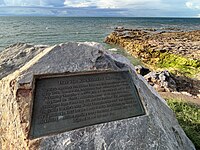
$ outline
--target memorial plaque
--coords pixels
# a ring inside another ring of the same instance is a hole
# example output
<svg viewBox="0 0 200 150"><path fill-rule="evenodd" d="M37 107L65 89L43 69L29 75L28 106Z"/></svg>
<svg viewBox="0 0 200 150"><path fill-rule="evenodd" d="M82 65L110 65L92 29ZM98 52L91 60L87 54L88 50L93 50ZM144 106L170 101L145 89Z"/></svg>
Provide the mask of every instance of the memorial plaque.
<svg viewBox="0 0 200 150"><path fill-rule="evenodd" d="M84 73L80 73L68 75L49 75L35 76L35 83L34 81L35 88L34 92L32 114L31 127L29 135L30 138L37 138L39 137L71 130L91 125L113 121L143 115L145 114L144 108L142 104L136 88L134 84L131 76L129 71L117 71L111 72L98 72L94 73L90 72Z"/></svg>

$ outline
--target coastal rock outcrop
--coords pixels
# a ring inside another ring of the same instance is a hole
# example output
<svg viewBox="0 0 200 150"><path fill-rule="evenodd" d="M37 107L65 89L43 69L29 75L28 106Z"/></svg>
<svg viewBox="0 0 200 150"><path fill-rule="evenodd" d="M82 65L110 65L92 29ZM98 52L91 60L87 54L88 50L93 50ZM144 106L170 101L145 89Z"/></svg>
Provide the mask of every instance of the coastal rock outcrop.
<svg viewBox="0 0 200 150"><path fill-rule="evenodd" d="M34 57L22 57L27 59L24 60L7 73L5 67L0 82L0 89L1 93L0 98L0 149L4 150L11 149L39 149L43 150L48 149L57 149L62 150L66 149L75 150L79 149L96 150L104 149L113 150L113 149L118 150L122 149L131 150L135 149L162 150L195 150L195 147L185 134L178 122L173 112L166 103L150 85L146 82L142 76L137 75L133 65L123 56L106 51L103 47L98 44L90 43L70 43L72 42L45 48ZM129 70L134 83L137 89L146 112L146 114L141 116L98 124L85 127L74 130L35 139L30 139L28 135L29 133L31 122L31 109L33 93L33 75L63 73L69 73L93 71L101 71L103 70L110 70L114 71Z"/></svg>
<svg viewBox="0 0 200 150"><path fill-rule="evenodd" d="M186 77L179 76L175 76L175 75L166 70L160 71L151 71L147 68L140 65L136 65L138 66L134 66L137 73L143 76L146 80L156 91L161 92L165 92L173 94L174 93L178 94L185 95L192 97L196 99L197 97L197 101L198 101L200 91L200 81L198 80L191 79ZM198 105L199 103L197 102L197 103Z"/></svg>
<svg viewBox="0 0 200 150"><path fill-rule="evenodd" d="M158 68L164 68L168 69L172 72L177 74L181 74L199 79L200 71L200 31L174 32L164 32L154 31L140 30L136 30L121 28L122 29L117 29L112 33L106 37L105 42L110 44L114 44L122 47L130 54L140 59L147 65L153 69Z"/></svg>
<svg viewBox="0 0 200 150"><path fill-rule="evenodd" d="M148 82L151 85L159 92L163 92L167 91L168 92L173 91L177 91L177 88L176 83L172 76L171 75L168 71L162 71L160 72L151 72L144 76L144 77Z"/></svg>

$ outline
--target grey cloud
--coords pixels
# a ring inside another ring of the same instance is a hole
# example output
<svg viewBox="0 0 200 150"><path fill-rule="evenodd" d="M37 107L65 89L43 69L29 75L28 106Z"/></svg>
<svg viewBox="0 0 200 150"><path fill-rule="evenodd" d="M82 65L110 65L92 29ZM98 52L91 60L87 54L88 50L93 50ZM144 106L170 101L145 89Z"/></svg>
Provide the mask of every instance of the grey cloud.
<svg viewBox="0 0 200 150"><path fill-rule="evenodd" d="M4 6L5 5L4 0L0 0L0 6Z"/></svg>
<svg viewBox="0 0 200 150"><path fill-rule="evenodd" d="M60 7L64 6L64 0L0 0L0 5L1 3L1 2L5 4L7 6L47 6L56 7Z"/></svg>
<svg viewBox="0 0 200 150"><path fill-rule="evenodd" d="M47 7L39 6L41 7L29 7L31 6L23 7L20 6L16 7L12 7L9 6L5 7L0 7L0 15L17 15L36 16L75 16L86 16L90 17L101 16L108 16L112 17L117 16L122 16L120 15L122 12L126 12L126 10L124 9L100 9L95 7L83 8L64 7L59 8Z"/></svg>
<svg viewBox="0 0 200 150"><path fill-rule="evenodd" d="M41 0L41 5L44 6L49 6L60 7L64 6L64 0Z"/></svg>
<svg viewBox="0 0 200 150"><path fill-rule="evenodd" d="M101 0L97 1L91 0L0 0L0 15L26 15L43 16L47 15L56 16L114 16L123 17L121 16L130 17L135 17L144 16L148 17L169 16L196 16L199 14L199 10L188 9L185 4L182 0L175 0L177 1L172 0L166 1L168 0L152 0L154 2L159 2L157 3L144 3L144 1L150 2L151 0L146 0L142 1L136 0L124 0L124 4L125 5L120 6L124 9L116 9L107 7L107 5L103 5L104 3L110 5L114 3L118 6L123 0ZM79 3L83 1L83 5L78 5L76 6L82 6L78 8L72 6L77 3ZM103 2L101 3L104 7L98 7L97 4L98 2ZM129 7L124 7L129 3L130 2ZM186 0L184 1L190 1ZM197 1L199 0L194 0Z"/></svg>

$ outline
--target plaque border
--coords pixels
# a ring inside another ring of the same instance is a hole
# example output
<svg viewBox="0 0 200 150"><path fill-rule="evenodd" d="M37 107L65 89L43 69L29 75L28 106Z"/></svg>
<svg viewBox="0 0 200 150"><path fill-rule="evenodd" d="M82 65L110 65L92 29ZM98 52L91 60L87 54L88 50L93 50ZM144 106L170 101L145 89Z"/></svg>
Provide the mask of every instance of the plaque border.
<svg viewBox="0 0 200 150"><path fill-rule="evenodd" d="M50 134L43 135L39 137L37 137L33 136L33 132L34 130L31 126L33 122L33 114L35 97L36 89L35 91L36 81L38 79L49 79L59 77L68 77L72 76L89 75L102 74L109 73L113 73L128 72L129 77L132 81L133 82L133 78L131 75L131 71L128 69L124 70L98 70L77 72L73 72L55 73L41 74L37 74L33 75L32 86L32 94L30 108L30 114L31 114L29 122L30 122L30 124L28 134L28 138L32 140L54 135L64 133L62 132L72 131L77 129L81 129L87 127L96 125L104 123L107 123L105 122L96 123L92 124L77 128L71 129L66 129L61 131L49 133ZM119 119L114 119L107 122L111 122L120 120L129 119L135 117L143 116L147 115L147 112L142 98L141 97L135 84L133 83L134 88L135 87L137 95L140 101L139 100L139 104L143 111L143 114L138 115L134 116L127 117Z"/></svg>

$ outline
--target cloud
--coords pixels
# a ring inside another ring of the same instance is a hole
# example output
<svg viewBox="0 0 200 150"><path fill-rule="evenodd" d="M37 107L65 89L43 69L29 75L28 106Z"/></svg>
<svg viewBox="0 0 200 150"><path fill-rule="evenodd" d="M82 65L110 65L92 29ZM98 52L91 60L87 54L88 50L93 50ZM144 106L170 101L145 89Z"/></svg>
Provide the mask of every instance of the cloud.
<svg viewBox="0 0 200 150"><path fill-rule="evenodd" d="M187 7L191 9L200 9L200 0L190 0L185 3L186 7Z"/></svg>
<svg viewBox="0 0 200 150"><path fill-rule="evenodd" d="M73 16L117 16L121 17L125 16L130 17L139 17L146 16L144 17L167 16L196 16L199 14L200 4L200 0L0 0L0 15L6 14L21 15L23 14L28 15L50 15Z"/></svg>
<svg viewBox="0 0 200 150"><path fill-rule="evenodd" d="M94 2L91 0L92 1L88 0L87 1L83 0L65 0L64 5L67 7L92 7L96 6L95 2Z"/></svg>
<svg viewBox="0 0 200 150"><path fill-rule="evenodd" d="M14 6L16 7L10 6L6 6L8 7L0 7L0 15L8 16L12 15L13 16L17 15L26 16L75 16L94 17L102 17L104 16L113 17L122 16L119 14L125 11L126 13L126 10L122 9L99 9L94 7L84 8L86 7L81 8L65 7L61 8L45 7L40 6L40 7L28 7Z"/></svg>
<svg viewBox="0 0 200 150"><path fill-rule="evenodd" d="M10 6L6 6L8 7L0 7L0 15L6 16L10 16L10 15L14 16L18 15L27 16L64 16L68 15L68 11L65 9L60 9L49 7L36 7L38 6L34 7L30 7L26 6L28 7L14 6L16 7Z"/></svg>
<svg viewBox="0 0 200 150"><path fill-rule="evenodd" d="M55 7L59 7L64 6L64 0L0 0L0 5L1 3L1 2L5 4L3 5L10 6L40 6Z"/></svg>
<svg viewBox="0 0 200 150"><path fill-rule="evenodd" d="M0 0L0 6L5 6L4 0Z"/></svg>
<svg viewBox="0 0 200 150"><path fill-rule="evenodd" d="M43 6L49 6L60 7L64 6L64 0L40 0L40 4ZM33 0L33 1L34 1L35 0Z"/></svg>
<svg viewBox="0 0 200 150"><path fill-rule="evenodd" d="M64 4L68 7L94 7L94 6L98 8L114 8L112 9L117 8L127 8L144 7L153 6L155 7L159 5L160 7L161 3L161 0L129 0L65 0Z"/></svg>
<svg viewBox="0 0 200 150"><path fill-rule="evenodd" d="M120 0L101 0L97 1L97 6L101 8L133 8L144 7L142 8L146 7L153 6L152 4L154 4L154 6L160 5L158 4L160 4L160 0L141 0L143 1L139 0L141 1L137 0L122 0L124 1ZM152 7L154 8L156 7Z"/></svg>
<svg viewBox="0 0 200 150"><path fill-rule="evenodd" d="M40 0L34 0L36 1L32 0L28 1L30 0L4 0L5 5L8 6L39 6L40 4Z"/></svg>

